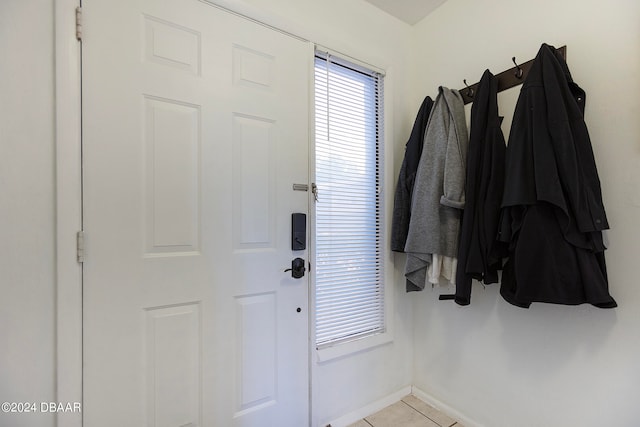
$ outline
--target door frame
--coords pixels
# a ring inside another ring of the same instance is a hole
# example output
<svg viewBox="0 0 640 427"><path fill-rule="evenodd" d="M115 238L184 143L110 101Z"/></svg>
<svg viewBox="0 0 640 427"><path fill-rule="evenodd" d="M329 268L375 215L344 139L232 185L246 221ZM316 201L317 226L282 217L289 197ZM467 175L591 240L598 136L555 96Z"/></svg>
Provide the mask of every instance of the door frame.
<svg viewBox="0 0 640 427"><path fill-rule="evenodd" d="M55 104L55 135L56 269L56 320L55 401L60 402L82 402L83 394L82 378L83 370L82 264L77 261L77 232L82 230L82 128L81 43L76 38L76 8L81 6L81 0L55 0L53 11L54 16ZM316 42L327 38L318 29L306 27L241 0L199 0L296 38L309 43L311 59L316 46L337 44L342 52L336 49L330 49L341 56L362 62L349 53L353 48L337 41L321 43ZM313 420L312 375L315 361L312 307L314 287L313 277L309 277L309 341L308 345L309 381L309 421ZM309 107L309 150L310 174L312 173L314 146L313 84L309 88L311 101ZM57 413L57 427L79 427L83 425L81 413ZM387 313L394 313L390 310L392 294L388 294ZM384 64L379 58L368 58L374 63ZM313 59L311 60L310 75L313 83ZM385 114L385 122L391 122L391 114ZM309 192L309 210L314 209ZM377 69L379 66L366 64ZM384 154L389 155L389 147ZM386 68L387 78L390 70ZM311 174L308 182L313 180Z"/></svg>
<svg viewBox="0 0 640 427"><path fill-rule="evenodd" d="M56 258L56 272L55 379L55 398L57 402L82 402L82 266L77 260L77 232L82 229L82 174L81 151L81 44L76 38L76 7L80 6L80 0L57 0L54 4L54 34L55 74L54 78L55 104L55 184L56 220L55 224ZM56 413L58 427L82 427L82 413Z"/></svg>

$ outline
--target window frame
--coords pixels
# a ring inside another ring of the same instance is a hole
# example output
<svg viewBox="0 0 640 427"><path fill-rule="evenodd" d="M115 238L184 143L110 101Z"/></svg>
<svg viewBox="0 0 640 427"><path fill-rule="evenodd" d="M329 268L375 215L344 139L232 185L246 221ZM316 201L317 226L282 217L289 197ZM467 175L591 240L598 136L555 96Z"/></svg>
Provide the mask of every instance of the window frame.
<svg viewBox="0 0 640 427"><path fill-rule="evenodd" d="M383 271L382 284L384 291L384 327L383 332L358 337L352 340L338 342L329 346L318 348L316 344L316 278L313 263L317 259L316 246L316 213L314 195L310 193L310 234L312 243L310 247L310 259L312 268L310 274L310 305L311 309L310 328L310 344L315 355L316 362L321 363L352 354L389 343L393 341L395 311L394 313L395 288L393 284L397 280L388 243L392 205L392 194L391 189L393 185L393 149L389 135L392 134L392 113L390 100L392 92L392 74L390 68L384 69L359 60L347 55L316 45L313 54L313 58L310 72L311 76L310 141L310 182L315 184L316 168L316 134L315 124L316 120L315 101L315 55L332 57L354 65L368 71L372 71L380 74L384 80L382 87L382 102L383 116L381 124L383 128L381 144L379 155L381 162L384 166L379 176L381 187L381 202L380 207L381 217L381 262Z"/></svg>

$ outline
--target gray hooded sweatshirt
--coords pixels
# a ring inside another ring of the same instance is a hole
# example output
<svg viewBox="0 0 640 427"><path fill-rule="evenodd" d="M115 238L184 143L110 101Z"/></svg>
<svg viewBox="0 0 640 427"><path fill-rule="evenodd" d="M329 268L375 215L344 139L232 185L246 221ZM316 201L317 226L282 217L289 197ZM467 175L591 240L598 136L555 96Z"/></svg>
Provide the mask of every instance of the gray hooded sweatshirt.
<svg viewBox="0 0 640 427"><path fill-rule="evenodd" d="M423 149L416 175L411 208L412 213L405 250L407 257L405 273L407 280L407 291L415 291L424 289L428 268L435 254L455 259L457 253L461 213L465 203L465 195L464 191L468 140L463 100L458 91L440 87L426 128Z"/></svg>

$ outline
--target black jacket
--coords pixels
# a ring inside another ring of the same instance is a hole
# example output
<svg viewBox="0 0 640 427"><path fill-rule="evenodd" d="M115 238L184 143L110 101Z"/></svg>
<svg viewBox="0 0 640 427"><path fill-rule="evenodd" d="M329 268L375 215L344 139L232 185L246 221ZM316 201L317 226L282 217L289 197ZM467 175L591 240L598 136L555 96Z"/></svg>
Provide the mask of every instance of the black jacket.
<svg viewBox="0 0 640 427"><path fill-rule="evenodd" d="M410 136L406 145L405 154L401 168L394 198L394 208L392 220L391 249L397 252L404 252L410 222L411 212L412 194L416 173L422 152L426 126L433 105L433 101L428 95L423 101L420 107L411 132Z"/></svg>
<svg viewBox="0 0 640 427"><path fill-rule="evenodd" d="M480 80L471 110L471 125L465 188L466 194L466 204L463 212L461 234L458 252L455 301L461 305L468 305L470 301L472 278L483 280L485 284L498 282L498 271L502 266L502 259L506 254L506 245L497 241L497 234L504 183L505 143L500 125L502 119L498 116L497 97L497 80L490 71L486 70Z"/></svg>
<svg viewBox="0 0 640 427"><path fill-rule="evenodd" d="M510 303L527 308L533 301L567 304L590 303L599 307L615 307L617 302L609 295L604 256L604 247L601 230L609 228L603 204L599 179L589 136L583 117L586 93L572 80L568 67L554 47L543 43L524 83L517 103L507 148L505 182L499 235L501 240L509 244L509 260L505 266L502 279L501 294Z"/></svg>

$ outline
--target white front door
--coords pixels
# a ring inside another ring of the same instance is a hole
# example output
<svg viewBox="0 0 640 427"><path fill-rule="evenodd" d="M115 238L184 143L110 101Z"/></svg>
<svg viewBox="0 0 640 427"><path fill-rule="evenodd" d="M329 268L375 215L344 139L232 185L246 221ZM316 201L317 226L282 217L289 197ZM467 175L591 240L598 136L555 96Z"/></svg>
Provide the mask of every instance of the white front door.
<svg viewBox="0 0 640 427"><path fill-rule="evenodd" d="M308 211L308 192L292 190L295 183L308 183L308 134L309 82L313 50L307 43L197 0L83 0L83 192L85 237L83 346L84 350L83 418L85 427L191 426L298 427L308 425L308 274L298 280L285 271L296 256L306 260L307 251L291 251L291 213Z"/></svg>

